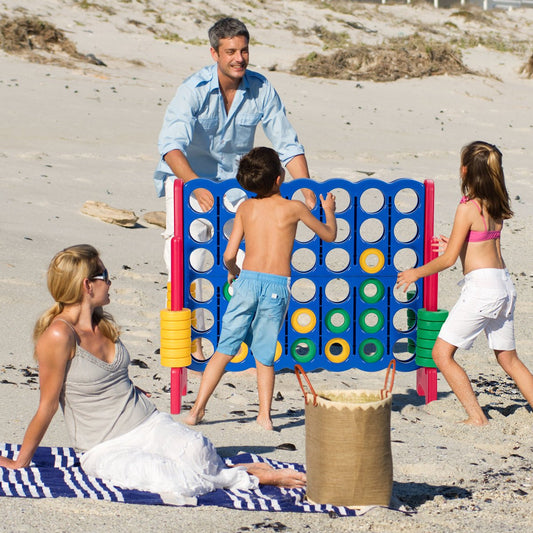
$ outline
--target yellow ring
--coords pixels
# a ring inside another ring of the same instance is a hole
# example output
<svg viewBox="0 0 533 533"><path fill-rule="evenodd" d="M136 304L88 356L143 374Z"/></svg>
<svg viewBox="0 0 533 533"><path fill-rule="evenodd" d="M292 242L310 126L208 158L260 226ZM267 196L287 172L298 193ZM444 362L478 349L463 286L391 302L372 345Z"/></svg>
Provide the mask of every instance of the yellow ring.
<svg viewBox="0 0 533 533"><path fill-rule="evenodd" d="M360 256L359 262L362 269L366 272L372 274L379 272L384 266L385 262L384 254L379 249L375 248L369 248L364 251ZM372 267L368 266L366 261L370 255L376 255L378 259L378 263Z"/></svg>
<svg viewBox="0 0 533 533"><path fill-rule="evenodd" d="M166 358L180 358L192 355L191 354L191 346L189 342L189 345L181 347L172 347L168 348L163 346L160 349L161 359Z"/></svg>
<svg viewBox="0 0 533 533"><path fill-rule="evenodd" d="M347 341L341 338L334 338L327 342L325 349L325 354L327 359L335 363L340 363L345 361L348 357L350 353L350 347ZM341 353L337 355L333 355L331 352L331 346L334 344L339 344L343 347Z"/></svg>
<svg viewBox="0 0 533 533"><path fill-rule="evenodd" d="M173 311L166 309L162 309L160 312L160 317L161 321L166 322L180 322L184 321L191 320L191 309L185 309L177 311Z"/></svg>
<svg viewBox="0 0 533 533"><path fill-rule="evenodd" d="M160 336L161 340L174 340L191 339L191 333L190 328L172 329L168 329L162 328L160 332Z"/></svg>
<svg viewBox="0 0 533 533"><path fill-rule="evenodd" d="M232 358L230 362L233 363L237 363L241 362L247 357L248 353L248 347L243 341L240 348L238 353Z"/></svg>
<svg viewBox="0 0 533 533"><path fill-rule="evenodd" d="M190 357L190 353L188 357L174 358L161 359L161 365L166 367L173 368L178 368L185 367L189 366L192 362L191 355Z"/></svg>
<svg viewBox="0 0 533 533"><path fill-rule="evenodd" d="M182 349L186 348L191 349L191 340L189 336L188 338L184 339L167 339L161 338L161 349Z"/></svg>
<svg viewBox="0 0 533 533"><path fill-rule="evenodd" d="M315 326L317 321L314 312L307 308L300 308L293 313L291 317L291 326L296 332L304 334L309 332L313 330ZM299 317L305 315L309 316L310 320L308 324L303 326L298 322Z"/></svg>
<svg viewBox="0 0 533 533"><path fill-rule="evenodd" d="M282 347L279 341L277 341L275 354L274 361L275 362L279 360L282 354Z"/></svg>

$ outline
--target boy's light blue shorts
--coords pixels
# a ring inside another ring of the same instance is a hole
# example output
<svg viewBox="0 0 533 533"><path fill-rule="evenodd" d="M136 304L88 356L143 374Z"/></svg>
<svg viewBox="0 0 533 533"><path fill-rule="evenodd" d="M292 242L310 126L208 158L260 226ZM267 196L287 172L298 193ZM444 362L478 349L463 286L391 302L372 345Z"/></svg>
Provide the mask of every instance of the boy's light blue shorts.
<svg viewBox="0 0 533 533"><path fill-rule="evenodd" d="M242 270L240 275L232 284L233 294L223 318L220 336L217 351L224 354L233 356L237 354L242 342L246 343L253 353L254 358L266 366L273 366L278 335L285 319L290 297L290 278L283 276L252 271Z"/></svg>

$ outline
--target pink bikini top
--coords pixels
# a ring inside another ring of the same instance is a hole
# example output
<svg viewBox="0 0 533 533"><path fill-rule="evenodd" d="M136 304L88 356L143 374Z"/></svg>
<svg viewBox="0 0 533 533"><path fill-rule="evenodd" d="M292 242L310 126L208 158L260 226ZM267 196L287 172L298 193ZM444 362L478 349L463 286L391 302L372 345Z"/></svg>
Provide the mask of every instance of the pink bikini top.
<svg viewBox="0 0 533 533"><path fill-rule="evenodd" d="M471 201L477 206L483 221L485 227L485 231L478 231L470 230L467 236L467 242L479 242L496 239L500 238L501 230L497 230L487 231L487 224L485 218L482 213L482 210L480 206L475 200L471 200L467 197L463 196L460 202L461 204L465 204Z"/></svg>

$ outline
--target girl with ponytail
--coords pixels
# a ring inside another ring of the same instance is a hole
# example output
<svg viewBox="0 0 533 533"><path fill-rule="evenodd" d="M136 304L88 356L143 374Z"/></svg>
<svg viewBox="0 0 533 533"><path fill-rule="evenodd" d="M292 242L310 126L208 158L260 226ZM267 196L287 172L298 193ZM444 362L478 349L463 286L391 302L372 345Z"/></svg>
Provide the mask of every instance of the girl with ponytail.
<svg viewBox="0 0 533 533"><path fill-rule="evenodd" d="M463 286L459 300L450 312L440 331L432 352L433 359L466 411L468 417L464 422L475 425L486 425L488 420L477 399L467 374L454 358L457 348L469 349L479 334L484 332L498 362L507 374L511 376L527 401L533 408L533 376L517 356L514 332L514 313L516 292L502 256L500 239L504 221L513 216L505 183L501 153L495 145L482 141L475 141L465 146L461 151L460 186L463 196L457 208L450 239L441 235L435 244L443 253L435 259L417 268L409 269L398 274L397 286L405 286L404 291L420 278L437 273L454 265L460 256L464 275Z"/></svg>

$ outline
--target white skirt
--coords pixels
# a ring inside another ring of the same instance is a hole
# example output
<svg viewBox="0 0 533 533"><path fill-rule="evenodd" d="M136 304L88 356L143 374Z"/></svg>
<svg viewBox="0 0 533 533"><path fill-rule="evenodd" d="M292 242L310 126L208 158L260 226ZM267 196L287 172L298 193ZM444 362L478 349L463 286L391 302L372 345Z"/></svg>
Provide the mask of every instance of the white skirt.
<svg viewBox="0 0 533 533"><path fill-rule="evenodd" d="M200 433L174 420L167 413L155 412L145 421L133 430L123 435L99 444L87 451L81 458L81 466L88 475L100 478L118 487L159 493L166 503L177 505L196 505L196 497L219 488L229 489L250 490L258 488L258 480L255 476L249 475L244 466L228 468L217 453L213 444Z"/></svg>

